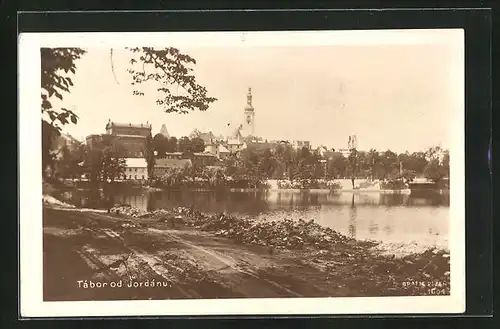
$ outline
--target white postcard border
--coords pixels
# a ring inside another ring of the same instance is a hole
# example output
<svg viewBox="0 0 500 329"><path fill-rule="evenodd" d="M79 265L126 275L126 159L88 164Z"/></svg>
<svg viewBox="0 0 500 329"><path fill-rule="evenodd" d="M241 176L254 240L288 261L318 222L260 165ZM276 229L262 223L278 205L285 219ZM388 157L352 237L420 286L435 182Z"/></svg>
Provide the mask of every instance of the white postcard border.
<svg viewBox="0 0 500 329"><path fill-rule="evenodd" d="M444 30L403 30L284 32L183 32L153 33L29 33L19 35L18 89L19 103L19 175L20 278L20 316L25 317L94 316L222 315L313 314L446 313L461 313L465 311L465 128L464 33L462 29ZM304 46L356 44L393 44L450 43L457 48L453 59L456 69L449 78L456 90L455 105L458 113L450 123L455 137L450 149L450 236L451 296L411 297L326 298L207 299L201 300L54 302L43 302L42 198L40 132L40 47L62 47L159 46L165 47L165 40L172 46L207 47Z"/></svg>

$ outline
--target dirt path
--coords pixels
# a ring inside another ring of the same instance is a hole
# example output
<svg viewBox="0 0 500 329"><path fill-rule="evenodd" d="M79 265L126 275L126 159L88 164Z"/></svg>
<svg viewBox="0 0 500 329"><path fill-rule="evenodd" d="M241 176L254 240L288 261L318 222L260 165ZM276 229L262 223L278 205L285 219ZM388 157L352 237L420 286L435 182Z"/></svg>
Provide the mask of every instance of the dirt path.
<svg viewBox="0 0 500 329"><path fill-rule="evenodd" d="M151 220L120 218L103 214L46 208L44 212L44 295L46 300L148 299L236 297L288 297L337 295L335 291L319 287L310 282L304 281L302 272L307 272L318 280L324 280L326 273L312 267L307 268L297 262L295 256L288 252L270 253L266 247L237 245L227 239L214 237L210 234L187 228L171 229L162 223ZM117 283L122 280L122 288L110 287L111 282ZM90 288L91 280L95 285L107 283L106 287ZM135 282L143 286L135 288L126 286ZM150 286L154 278L155 286ZM162 287L156 287L161 281ZM143 285L148 281L149 287Z"/></svg>

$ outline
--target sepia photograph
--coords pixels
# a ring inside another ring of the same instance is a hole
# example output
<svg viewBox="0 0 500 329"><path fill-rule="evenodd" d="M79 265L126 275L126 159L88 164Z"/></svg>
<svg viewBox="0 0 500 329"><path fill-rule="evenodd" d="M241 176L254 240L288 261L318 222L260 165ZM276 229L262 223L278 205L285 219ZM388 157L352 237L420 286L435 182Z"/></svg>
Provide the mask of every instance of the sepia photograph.
<svg viewBox="0 0 500 329"><path fill-rule="evenodd" d="M21 310L28 316L264 314L320 314L441 312L458 313L465 310L464 119L464 41L462 29L432 30L257 32L82 33L21 34L19 39L20 159Z"/></svg>

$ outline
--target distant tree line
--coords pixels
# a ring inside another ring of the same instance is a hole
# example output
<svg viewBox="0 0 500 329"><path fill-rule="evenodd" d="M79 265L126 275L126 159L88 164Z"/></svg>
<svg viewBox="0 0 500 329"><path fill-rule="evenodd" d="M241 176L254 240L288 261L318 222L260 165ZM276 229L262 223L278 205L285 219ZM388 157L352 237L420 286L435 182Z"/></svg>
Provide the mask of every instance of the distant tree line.
<svg viewBox="0 0 500 329"><path fill-rule="evenodd" d="M312 151L305 147L298 150L289 145L279 145L275 148L259 150L250 147L244 150L237 156L233 156L226 160L226 175L238 177L246 177L254 180L271 179L287 179L292 180L315 179L336 179L343 178L389 180L401 179L408 183L417 177L424 177L436 182L449 177L449 151L437 147L433 147L424 152L402 153L398 154L389 150L381 152L374 149L367 151L358 151L353 149L347 157L339 152L327 152L327 156L322 156L318 150Z"/></svg>
<svg viewBox="0 0 500 329"><path fill-rule="evenodd" d="M185 136L178 139L176 137L172 137L168 138L163 135L159 133L154 136L152 140L152 150L157 152L157 157L163 157L167 153L179 152L184 153L193 152L191 153L203 152L205 149L205 144L202 138L196 137L191 139Z"/></svg>
<svg viewBox="0 0 500 329"><path fill-rule="evenodd" d="M226 158L222 163L223 171L216 174L213 179L225 181L229 176L233 182L245 182L245 186L255 187L264 184L267 179L286 179L291 181L327 179L332 180L343 178L354 179L374 179L374 180L411 182L415 177L424 177L437 183L449 177L449 151L436 146L424 151L411 153L407 152L397 154L390 150L380 152L374 149L367 151L352 150L347 157L340 152L330 151L322 155L318 150L311 150L305 147L297 150L290 145L280 144L274 147L259 148L250 146L243 150ZM65 145L56 152L51 152L52 176L59 178L77 178L86 177L92 182L113 181L123 176L126 166L123 149L111 142L113 138L103 135L102 139L90 149L83 144ZM183 157L189 158L194 153L203 151L205 146L202 139L198 137L193 138L183 137L178 140L174 137L167 138L158 133L153 139L151 135L147 136L144 154L148 168L149 177L153 177L152 172L157 158L163 158L167 152L181 152ZM193 168L169 176L189 176L192 182L197 177L213 177L194 165Z"/></svg>
<svg viewBox="0 0 500 329"><path fill-rule="evenodd" d="M59 150L56 157L54 158L50 178L59 179L76 179L87 178L91 183L106 182L112 182L122 177L126 168L125 152L121 147L112 142L112 136L103 135L101 140L94 144L92 148L82 143L78 143L64 144Z"/></svg>

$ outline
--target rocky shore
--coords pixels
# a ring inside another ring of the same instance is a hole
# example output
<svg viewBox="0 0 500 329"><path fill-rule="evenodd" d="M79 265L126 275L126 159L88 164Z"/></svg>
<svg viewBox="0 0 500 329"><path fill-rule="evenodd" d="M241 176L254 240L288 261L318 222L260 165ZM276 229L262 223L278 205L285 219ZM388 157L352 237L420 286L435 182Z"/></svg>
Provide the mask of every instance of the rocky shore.
<svg viewBox="0 0 500 329"><path fill-rule="evenodd" d="M239 244L246 244L266 246L271 254L278 250L296 251L300 250L310 254L319 261L330 258L333 252L342 250L343 255L359 260L361 266L365 262L376 264L373 272L374 276L382 271L382 275L391 277L395 281L400 280L404 282L418 282L418 286L410 287L416 292L425 290L425 282L431 281L438 282L442 292L449 293L450 262L449 250L430 248L420 252L403 252L404 246L392 251L380 243L372 241L361 241L353 239L341 234L330 228L322 226L313 221L293 220L268 221L243 218L224 213L216 214L207 214L185 207L178 207L170 210L160 209L150 212L145 212L129 205L115 205L110 212L134 217L152 219L166 223L170 227L188 226L212 233L216 236L228 238Z"/></svg>

